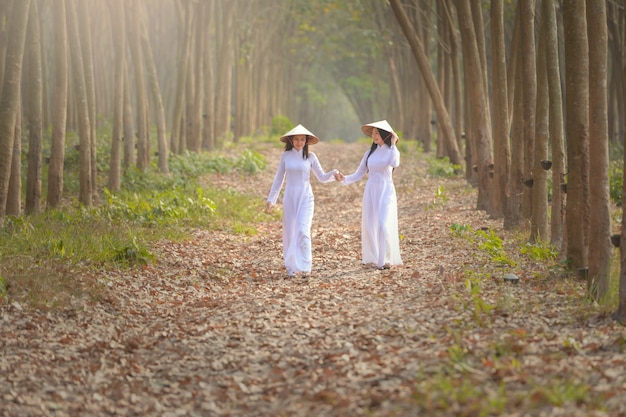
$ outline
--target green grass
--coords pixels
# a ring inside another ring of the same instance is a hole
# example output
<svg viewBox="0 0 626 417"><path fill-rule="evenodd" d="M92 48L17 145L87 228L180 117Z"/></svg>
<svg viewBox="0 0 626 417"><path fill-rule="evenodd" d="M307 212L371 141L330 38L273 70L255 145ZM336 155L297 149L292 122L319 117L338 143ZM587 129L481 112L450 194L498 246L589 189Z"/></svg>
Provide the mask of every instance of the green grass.
<svg viewBox="0 0 626 417"><path fill-rule="evenodd" d="M5 227L0 228L0 299L6 298L40 308L52 308L66 305L70 299L97 299L103 296L103 286L93 279L89 271L99 268L113 269L146 266L158 260L151 250L153 243L164 239L178 241L186 239L192 228L199 227L249 235L256 234L255 224L265 216L262 201L255 196L246 195L230 189L216 188L201 179L209 174L239 173L244 181L267 168L264 156L252 149L245 149L236 157L230 158L218 153L187 153L170 157L170 175L164 176L153 166L145 171L129 170L123 178L121 192L113 193L104 187L98 198L99 204L87 209L76 202L78 179L70 173L65 178L65 195L70 203L57 210L48 210L36 215L6 218ZM69 154L69 166L73 165L73 155ZM101 183L107 179L99 178Z"/></svg>

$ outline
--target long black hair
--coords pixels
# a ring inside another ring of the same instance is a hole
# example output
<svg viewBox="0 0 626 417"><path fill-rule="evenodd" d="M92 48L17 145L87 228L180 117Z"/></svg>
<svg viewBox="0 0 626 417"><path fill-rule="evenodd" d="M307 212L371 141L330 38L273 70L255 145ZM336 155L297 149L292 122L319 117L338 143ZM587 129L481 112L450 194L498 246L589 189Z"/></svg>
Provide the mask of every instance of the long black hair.
<svg viewBox="0 0 626 417"><path fill-rule="evenodd" d="M392 136L391 132L378 128L378 131L385 144L389 147L393 146L392 145ZM374 151L378 148L378 146L374 141L371 146L370 151L367 157L368 160L369 158ZM367 165L367 160L366 162L366 167Z"/></svg>
<svg viewBox="0 0 626 417"><path fill-rule="evenodd" d="M309 143L309 135L306 135L306 140L305 144L303 148L303 159L308 159L309 155L309 151L308 147ZM294 148L292 142L292 140L294 136L293 135L288 137L286 143L284 151L289 151L293 149Z"/></svg>

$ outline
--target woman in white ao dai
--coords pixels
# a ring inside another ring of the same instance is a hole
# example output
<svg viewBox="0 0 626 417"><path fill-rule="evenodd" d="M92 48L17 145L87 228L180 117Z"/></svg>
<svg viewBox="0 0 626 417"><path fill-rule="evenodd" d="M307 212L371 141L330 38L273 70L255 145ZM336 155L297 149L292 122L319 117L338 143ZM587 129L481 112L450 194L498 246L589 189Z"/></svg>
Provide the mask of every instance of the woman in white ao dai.
<svg viewBox="0 0 626 417"><path fill-rule="evenodd" d="M266 204L266 211L270 211L272 206L276 203L283 185L286 182L283 198L283 216L282 220L283 254L285 266L289 277L301 272L307 274L311 272L312 264L311 229L314 208L314 198L310 181L311 171L319 181L324 183L334 181L335 171L324 172L318 159L314 153L308 151L308 145L317 143L319 139L300 124L281 137L281 141L286 143L285 150L281 156L277 170Z"/></svg>
<svg viewBox="0 0 626 417"><path fill-rule="evenodd" d="M362 126L362 131L373 138L372 148L366 151L357 169L353 174L344 176L339 172L338 177L347 185L358 181L368 174L368 179L364 188L362 211L362 263L367 264L374 264L380 269L387 269L393 265L402 265L399 240L397 206L397 197L392 175L394 169L400 165L400 154L395 145L398 139L396 134L386 120Z"/></svg>

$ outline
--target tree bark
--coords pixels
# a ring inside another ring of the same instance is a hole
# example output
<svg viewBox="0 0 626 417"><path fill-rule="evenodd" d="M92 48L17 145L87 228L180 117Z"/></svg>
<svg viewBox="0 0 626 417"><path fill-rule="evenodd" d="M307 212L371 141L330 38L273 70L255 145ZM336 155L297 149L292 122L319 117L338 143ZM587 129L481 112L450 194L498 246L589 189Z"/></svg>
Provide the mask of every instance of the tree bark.
<svg viewBox="0 0 626 417"><path fill-rule="evenodd" d="M9 38L5 61L5 68L3 77L2 92L0 99L0 226L4 225L4 221L6 213L14 145L16 120L19 110L19 99L26 32L30 4L30 0L15 0L12 5L11 18L8 22L9 28Z"/></svg>
<svg viewBox="0 0 626 417"><path fill-rule="evenodd" d="M215 139L214 108L215 104L214 99L215 94L214 83L214 66L212 63L212 53L214 46L214 39L208 39L205 43L205 47L202 56L205 62L203 68L204 88L203 101L204 99L203 108L205 109L203 115L203 123L202 146L204 150L213 150L215 147ZM215 2L212 0L206 4L204 11L204 21L210 26L214 25L214 16Z"/></svg>
<svg viewBox="0 0 626 417"><path fill-rule="evenodd" d="M96 131L97 117L95 83L91 29L91 25L89 19L88 6L93 7L93 4L89 5L87 0L79 0L77 13L78 17L78 28L81 38L81 44L84 68L84 74L88 113L90 122L89 129L91 178L92 196L97 196L97 135Z"/></svg>
<svg viewBox="0 0 626 417"><path fill-rule="evenodd" d="M620 258L619 289L618 287L618 309L613 315L613 319L626 326L626 245L621 245L621 242L626 242L626 229L625 225L626 219L626 170L623 170L622 181L622 196L621 209L622 219L621 223L620 244L619 248ZM626 63L621 62L622 70L622 76L626 79ZM623 154L623 166L626 166L626 151ZM622 15L624 24L626 27L626 12ZM624 32L623 42L626 44L626 32ZM622 85L626 89L626 82ZM626 114L622 115L626 118ZM626 90L623 94L626 95Z"/></svg>
<svg viewBox="0 0 626 417"><path fill-rule="evenodd" d="M232 31L233 23L233 18L235 14L235 0L227 2L218 2L218 10L219 22L217 26L218 38L218 50L216 80L215 113L215 131L218 148L230 135L232 95L233 57Z"/></svg>
<svg viewBox="0 0 626 417"><path fill-rule="evenodd" d="M559 250L563 250L564 221L565 217L565 194L560 185L565 182L565 161L562 98L561 81L558 46L558 31L555 7L555 0L543 0L543 11L546 30L546 65L549 96L549 128L552 168L552 195L551 236L550 243Z"/></svg>
<svg viewBox="0 0 626 417"><path fill-rule="evenodd" d="M19 111L17 115L16 120L14 138L14 145L12 157L11 172L6 210L6 215L17 216L22 216L22 130L22 124L23 112ZM20 92L18 100L21 104L22 102L22 95Z"/></svg>
<svg viewBox="0 0 626 417"><path fill-rule="evenodd" d="M594 46L589 49L589 160L590 172L594 173L589 178L589 199L590 207L589 230L589 256L588 293L594 300L604 300L608 294L609 286L611 251L611 226L608 165L609 165L607 101L607 73L608 43L606 5L604 1L587 1L586 8L588 35L589 44Z"/></svg>
<svg viewBox="0 0 626 417"><path fill-rule="evenodd" d="M127 22L128 38L132 54L134 73L135 96L136 102L136 121L137 133L136 144L137 148L136 161L137 168L141 171L145 170L149 165L148 123L148 108L146 95L144 63L143 52L140 43L140 36L139 32L140 28L139 0L132 0L127 3L131 6L126 16Z"/></svg>
<svg viewBox="0 0 626 417"><path fill-rule="evenodd" d="M58 0L57 6L53 8L55 37L55 81L54 85L53 126L48 174L47 206L51 208L58 208L63 192L63 175L65 151L65 142L67 115L68 89L68 47L65 0Z"/></svg>
<svg viewBox="0 0 626 417"><path fill-rule="evenodd" d="M535 143L537 86L536 73L537 73L536 62L535 38L534 34L535 30L534 20L535 16L535 0L520 1L521 49L520 57L522 62L521 69L523 76L523 83L521 87L523 90L523 115L524 159L523 174L525 180L535 180L532 178L534 162L534 149ZM532 188L525 187L522 199L522 214L524 219L530 219L532 207Z"/></svg>
<svg viewBox="0 0 626 417"><path fill-rule="evenodd" d="M189 62L190 60L191 32L191 3L188 1L184 1L184 12L179 20L179 26L180 30L178 46L179 45L176 89L172 119L172 125L170 143L170 148L173 153L180 153L183 149L182 141L180 137L181 127L184 110L185 91L186 87Z"/></svg>
<svg viewBox="0 0 626 417"><path fill-rule="evenodd" d="M43 103L42 76L41 36L39 12L36 0L31 6L28 26L27 51L29 59L28 66L28 86L27 90L28 98L28 131L29 139L25 208L27 214L39 213L41 208L42 168L42 137L43 131L42 122Z"/></svg>
<svg viewBox="0 0 626 417"><path fill-rule="evenodd" d="M124 112L124 76L126 47L126 37L125 10L123 6L123 0L112 0L108 2L113 37L113 46L115 54L113 96L113 122L111 138L111 148L109 168L108 185L109 189L113 192L119 192L121 187L121 164L122 160L121 155L122 147L124 122L123 118Z"/></svg>
<svg viewBox="0 0 626 417"><path fill-rule="evenodd" d="M169 153L167 141L166 121L164 108L158 76L152 51L152 47L148 37L145 21L144 5L142 3L141 16L141 42L142 48L145 54L145 65L147 69L148 80L150 87L154 107L156 116L157 138L158 150L158 164L160 172L164 174L169 174L168 161Z"/></svg>
<svg viewBox="0 0 626 417"><path fill-rule="evenodd" d="M492 213L493 218L502 218L509 196L508 182L511 166L511 158L509 136L506 61L503 13L503 0L491 0L491 35L492 63L493 106L494 112L492 123L493 123L494 153Z"/></svg>
<svg viewBox="0 0 626 417"><path fill-rule="evenodd" d="M510 193L505 211L504 222L504 228L510 230L517 228L520 225L522 217L522 196L524 192L524 132L523 109L523 77L521 69L521 59L517 58L513 64L517 67L509 72L515 74L515 79L513 84L513 88L508 90L514 94L511 127L511 168L509 180ZM511 46L518 52L511 53L519 55L519 48L522 46L518 36L518 42Z"/></svg>
<svg viewBox="0 0 626 417"><path fill-rule="evenodd" d="M410 45L427 87L436 112L441 132L444 136L447 148L451 150L450 156L450 160L453 164L462 165L462 158L456 142L455 135L450 116L443 102L443 98L430 68L430 64L424 53L424 49L421 41L409 21L405 11L399 0L391 0L390 3L396 17Z"/></svg>
<svg viewBox="0 0 626 417"><path fill-rule="evenodd" d="M548 194L547 171L542 168L541 161L548 160L549 126L549 92L547 86L546 51L546 35L547 25L542 21L539 27L539 41L537 47L537 65L536 74L537 86L536 90L535 133L532 174L533 182L531 190L531 200L532 204L531 213L531 228L529 242L534 243L547 241L548 235Z"/></svg>
<svg viewBox="0 0 626 417"><path fill-rule="evenodd" d="M129 72L129 65L126 59L124 61L124 112L123 116L124 124L124 146L123 167L126 169L135 164L136 157L135 146L136 141L134 115L132 103L132 91Z"/></svg>
<svg viewBox="0 0 626 417"><path fill-rule="evenodd" d="M588 268L587 232L589 223L589 190L589 81L588 77L589 65L589 59L585 5L585 0L563 0L563 12L565 60L565 79L566 127L568 172L566 221L567 225L567 255L571 266L574 270Z"/></svg>
<svg viewBox="0 0 626 417"><path fill-rule="evenodd" d="M488 110L489 106L485 94L486 89L483 84L484 72L481 67L481 61L476 37L476 33L473 23L472 13L469 0L456 0L455 4L457 11L461 36L465 72L467 77L466 88L471 121L471 135L475 143L476 155L472 158L477 163L478 192L477 209L485 210L488 214L492 215L491 198L491 191L492 181L489 175L492 158L492 147L490 121Z"/></svg>
<svg viewBox="0 0 626 417"><path fill-rule="evenodd" d="M79 162L80 166L79 179L79 199L80 203L87 207L92 207L92 181L94 180L91 175L91 156L90 123L87 93L85 81L84 68L81 43L78 27L76 5L76 0L68 0L67 7L68 36L70 41L70 47L73 76L73 83L75 99L77 109L79 142Z"/></svg>

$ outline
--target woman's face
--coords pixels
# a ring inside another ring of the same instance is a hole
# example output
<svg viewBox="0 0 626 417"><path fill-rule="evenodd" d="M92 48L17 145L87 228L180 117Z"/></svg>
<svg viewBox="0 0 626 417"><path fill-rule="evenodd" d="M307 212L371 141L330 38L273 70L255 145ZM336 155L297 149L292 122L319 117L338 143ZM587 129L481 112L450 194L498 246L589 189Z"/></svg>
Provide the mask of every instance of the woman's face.
<svg viewBox="0 0 626 417"><path fill-rule="evenodd" d="M372 133L372 138L374 143L380 146L384 145L384 141L381 136L377 128L373 128Z"/></svg>
<svg viewBox="0 0 626 417"><path fill-rule="evenodd" d="M294 135L291 140L292 145L294 149L298 151L302 150L306 143L306 135Z"/></svg>

